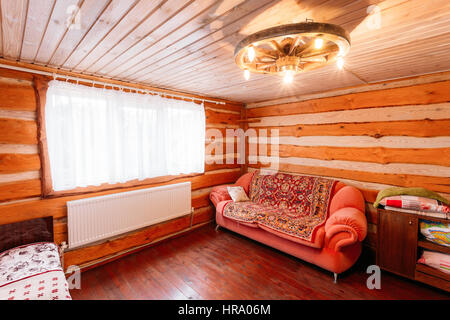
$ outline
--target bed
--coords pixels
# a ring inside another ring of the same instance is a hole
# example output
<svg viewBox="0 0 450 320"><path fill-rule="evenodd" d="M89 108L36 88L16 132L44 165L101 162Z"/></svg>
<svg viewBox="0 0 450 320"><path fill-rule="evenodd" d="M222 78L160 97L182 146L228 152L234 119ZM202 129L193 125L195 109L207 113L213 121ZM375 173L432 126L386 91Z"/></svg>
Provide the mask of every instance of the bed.
<svg viewBox="0 0 450 320"><path fill-rule="evenodd" d="M53 222L52 217L46 217L10 224L0 225L0 300L71 300L69 289L61 263L61 259L58 246L53 241Z"/></svg>

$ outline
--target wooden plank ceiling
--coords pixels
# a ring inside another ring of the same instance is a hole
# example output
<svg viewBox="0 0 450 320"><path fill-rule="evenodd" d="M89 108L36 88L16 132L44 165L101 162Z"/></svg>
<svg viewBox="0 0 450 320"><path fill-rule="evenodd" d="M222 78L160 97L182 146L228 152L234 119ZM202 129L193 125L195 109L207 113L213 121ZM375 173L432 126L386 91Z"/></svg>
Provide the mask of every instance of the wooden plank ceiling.
<svg viewBox="0 0 450 320"><path fill-rule="evenodd" d="M450 70L450 2L446 0L358 0L285 0L281 1L259 0L54 0L1 0L1 21L0 56L6 59L48 66L88 74L248 103L317 92L391 79ZM289 23L303 22L307 18L317 21L339 24L351 33L352 45L344 70L338 70L335 65L295 76L295 82L286 86L280 77L267 75L253 75L249 81L244 80L242 72L234 63L233 54L235 45L247 35L266 28ZM379 11L379 18L368 14Z"/></svg>

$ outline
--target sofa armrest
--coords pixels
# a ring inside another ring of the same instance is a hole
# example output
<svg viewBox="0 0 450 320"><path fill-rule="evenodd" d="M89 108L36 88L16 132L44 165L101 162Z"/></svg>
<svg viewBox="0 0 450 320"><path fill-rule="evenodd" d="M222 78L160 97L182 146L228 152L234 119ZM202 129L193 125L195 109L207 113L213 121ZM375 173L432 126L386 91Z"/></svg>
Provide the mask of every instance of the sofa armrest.
<svg viewBox="0 0 450 320"><path fill-rule="evenodd" d="M367 221L364 213L357 209L351 207L348 207L337 210L331 217L329 217L325 224L325 246L339 252L344 247L359 242L363 241L367 234Z"/></svg>
<svg viewBox="0 0 450 320"><path fill-rule="evenodd" d="M218 203L223 202L221 201L231 200L227 187L232 186L236 186L234 185L219 185L221 186L217 186L213 187L209 196L210 200L212 201L215 207L217 207Z"/></svg>

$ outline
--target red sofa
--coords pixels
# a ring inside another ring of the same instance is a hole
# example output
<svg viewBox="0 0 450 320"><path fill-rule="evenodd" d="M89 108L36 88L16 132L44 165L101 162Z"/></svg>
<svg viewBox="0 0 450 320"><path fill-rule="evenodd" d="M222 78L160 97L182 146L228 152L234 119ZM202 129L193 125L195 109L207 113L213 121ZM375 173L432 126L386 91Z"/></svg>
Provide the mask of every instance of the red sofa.
<svg viewBox="0 0 450 320"><path fill-rule="evenodd" d="M365 202L360 190L340 182L333 182L326 196L328 203L323 204L324 211L322 220L316 221L315 228L302 227L302 220L284 213L283 203L270 205L266 200L261 200L256 189L263 175L258 172L245 174L234 184L213 187L210 197L216 208L216 219L217 225L233 231L304 260L334 273L335 282L338 274L347 270L357 261L361 252L361 243L367 235L367 223L365 215ZM271 193L282 193L284 197L289 199L293 196L285 193L279 188L287 188L298 197L302 197L302 184L292 187L292 179L300 179L297 175L280 174L272 179L287 179L286 186L273 184L269 178ZM229 196L227 186L242 186L248 195L251 201L246 203L234 203ZM281 228L273 227L264 222L282 217L283 224L289 223L288 232L280 232ZM303 238L292 234L291 229L301 230ZM312 190L308 197L313 198L315 190ZM305 238L305 229L309 232ZM317 179L317 178L302 176L306 178ZM267 215L267 211L272 213Z"/></svg>

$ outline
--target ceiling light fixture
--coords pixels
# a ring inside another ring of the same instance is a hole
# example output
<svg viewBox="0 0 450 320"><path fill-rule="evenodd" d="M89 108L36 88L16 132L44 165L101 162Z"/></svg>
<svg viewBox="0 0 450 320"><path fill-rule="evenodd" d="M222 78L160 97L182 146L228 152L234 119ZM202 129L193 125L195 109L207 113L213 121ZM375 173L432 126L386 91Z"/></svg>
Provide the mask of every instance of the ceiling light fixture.
<svg viewBox="0 0 450 320"><path fill-rule="evenodd" d="M343 57L338 57L337 61L336 63L338 68L341 70L343 69L345 63Z"/></svg>
<svg viewBox="0 0 450 320"><path fill-rule="evenodd" d="M323 39L319 38L316 38L314 43L315 45L315 49L321 49L323 46L323 41L324 43Z"/></svg>
<svg viewBox="0 0 450 320"><path fill-rule="evenodd" d="M311 22L309 19L307 22L279 26L260 31L249 36L244 39L236 46L235 53L235 61L238 66L244 70L244 76L247 81L250 77L250 72L266 74L277 74L283 76L284 82L288 83L292 82L295 75L302 72L319 68L327 65L331 63L336 62L339 69L343 69L344 61L343 57L347 54L350 48L350 36L342 27L332 24Z"/></svg>
<svg viewBox="0 0 450 320"><path fill-rule="evenodd" d="M248 59L250 62L254 62L253 61L255 57L255 51L253 46L249 46L247 50Z"/></svg>
<svg viewBox="0 0 450 320"><path fill-rule="evenodd" d="M244 72L244 78L247 80L251 79L250 78L250 73L248 69L245 69Z"/></svg>

